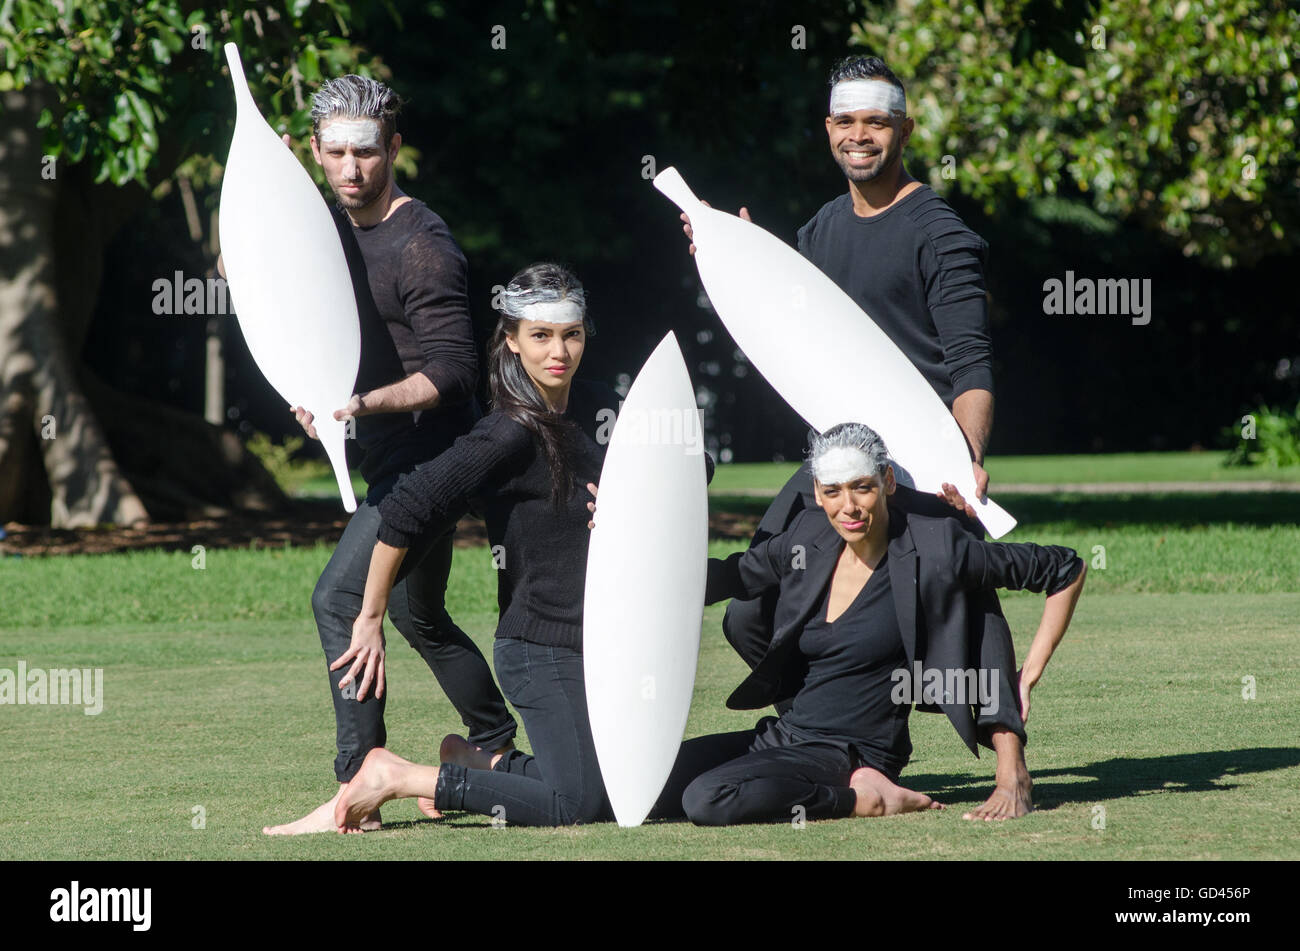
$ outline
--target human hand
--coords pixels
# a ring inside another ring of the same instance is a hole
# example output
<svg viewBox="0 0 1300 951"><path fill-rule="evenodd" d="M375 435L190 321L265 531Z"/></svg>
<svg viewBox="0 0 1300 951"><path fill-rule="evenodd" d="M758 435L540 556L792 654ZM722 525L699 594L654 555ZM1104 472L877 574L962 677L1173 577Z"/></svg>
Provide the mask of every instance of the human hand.
<svg viewBox="0 0 1300 951"><path fill-rule="evenodd" d="M935 495L960 512L973 519L977 518L975 510L964 498L956 487L950 483L942 483L942 489Z"/></svg>
<svg viewBox="0 0 1300 951"><path fill-rule="evenodd" d="M588 520L587 527L594 530L594 517L596 509L596 505L593 501L586 504L588 509L592 514L592 520ZM594 498L597 494L597 485L594 483L587 483L586 487Z"/></svg>
<svg viewBox="0 0 1300 951"><path fill-rule="evenodd" d="M369 415L371 411L366 405L364 401L364 396L360 394L354 394L344 408L334 411L333 416L336 420L343 421L347 419L352 418Z"/></svg>
<svg viewBox="0 0 1300 951"><path fill-rule="evenodd" d="M1022 720L1022 723L1027 723L1030 709L1030 696L1034 683L1024 676L1023 666L1018 673L1020 707Z"/></svg>
<svg viewBox="0 0 1300 951"><path fill-rule="evenodd" d="M358 616L353 626L352 641L347 651L329 666L331 671L339 669L351 662L351 667L339 683L341 689L354 681L358 672L364 670L357 692L357 701L364 700L373 682L375 689L375 699L382 698L385 690L385 641L382 629L382 618Z"/></svg>
<svg viewBox="0 0 1300 951"><path fill-rule="evenodd" d="M975 481L977 499L982 501L987 498L987 492L989 481L989 475L979 462L972 461L973 470Z"/></svg>
<svg viewBox="0 0 1300 951"><path fill-rule="evenodd" d="M320 440L313 423L314 418L313 414L307 411L300 406L291 406L290 408L299 423L310 438Z"/></svg>
<svg viewBox="0 0 1300 951"><path fill-rule="evenodd" d="M688 239L693 239L693 230L688 215L683 212L680 217L684 223L683 230ZM739 212L739 217L748 222L753 222L746 207L742 207ZM696 251L696 247L693 242L689 247L689 254L694 255ZM711 207L707 201L700 201L706 207Z"/></svg>

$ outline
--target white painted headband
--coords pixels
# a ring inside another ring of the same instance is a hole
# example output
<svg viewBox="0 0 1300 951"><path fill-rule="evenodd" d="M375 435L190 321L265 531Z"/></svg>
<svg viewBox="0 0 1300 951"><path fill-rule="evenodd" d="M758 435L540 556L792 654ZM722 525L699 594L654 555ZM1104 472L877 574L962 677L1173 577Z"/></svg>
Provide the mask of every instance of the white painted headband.
<svg viewBox="0 0 1300 951"><path fill-rule="evenodd" d="M545 322L560 325L572 323L584 320L584 310L572 297L559 300L534 302L518 307L516 316L522 320Z"/></svg>
<svg viewBox="0 0 1300 951"><path fill-rule="evenodd" d="M837 446L826 450L811 461L811 468L816 479L823 485L836 485L848 483L863 477L877 475L868 455L858 448L847 446Z"/></svg>
<svg viewBox="0 0 1300 951"><path fill-rule="evenodd" d="M369 118L339 117L331 120L329 125L322 130L319 139L320 143L326 145L339 145L347 147L376 149L380 147L381 131L378 121Z"/></svg>
<svg viewBox="0 0 1300 951"><path fill-rule="evenodd" d="M832 89L829 114L833 116L860 110L877 110L906 115L906 102L904 92L888 81L873 79L854 79L839 82Z"/></svg>

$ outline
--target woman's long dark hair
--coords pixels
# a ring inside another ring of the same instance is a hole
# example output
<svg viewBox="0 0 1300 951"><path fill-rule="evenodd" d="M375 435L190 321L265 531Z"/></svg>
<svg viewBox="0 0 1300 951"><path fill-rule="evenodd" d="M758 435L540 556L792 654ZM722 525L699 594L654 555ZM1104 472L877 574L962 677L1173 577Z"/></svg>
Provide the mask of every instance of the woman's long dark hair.
<svg viewBox="0 0 1300 951"><path fill-rule="evenodd" d="M552 478L552 501L558 509L572 493L574 475L571 457L576 448L576 428L570 419L551 410L539 389L522 365L520 357L508 347L507 335L517 335L520 323L517 302L531 298L538 300L573 300L582 308L584 329L588 337L594 335L594 328L585 311L585 291L571 271L558 264L544 262L530 265L515 275L506 288L498 322L488 347L489 393L493 408L506 414L530 430L539 441Z"/></svg>

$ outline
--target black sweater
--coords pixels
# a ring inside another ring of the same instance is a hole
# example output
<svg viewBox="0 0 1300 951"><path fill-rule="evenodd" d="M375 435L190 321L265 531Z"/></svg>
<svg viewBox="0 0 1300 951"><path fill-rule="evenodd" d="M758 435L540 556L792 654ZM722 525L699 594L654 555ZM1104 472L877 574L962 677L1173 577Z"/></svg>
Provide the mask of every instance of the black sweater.
<svg viewBox="0 0 1300 951"><path fill-rule="evenodd" d="M573 491L558 511L551 500L552 478L539 443L525 427L498 410L491 412L440 456L403 476L378 506L382 522L377 538L387 544L406 549L419 534L451 525L473 504L484 516L498 574L499 625L495 634L548 645L581 649L586 558L589 544L588 482L598 483L613 418L621 399L609 386L574 380L565 414L575 425L575 453L569 458L574 470Z"/></svg>
<svg viewBox="0 0 1300 951"><path fill-rule="evenodd" d="M337 206L333 213L351 273L361 327L361 358L355 388L359 394L391 384L419 371L438 388L440 402L434 410L368 415L356 419L356 441L365 454L359 465L363 476L371 486L387 475L433 458L472 426L479 414L473 392L477 382L478 367L467 294L467 263L444 221L420 201L412 200L399 206L389 218L371 227L355 227Z"/></svg>
<svg viewBox="0 0 1300 951"><path fill-rule="evenodd" d="M847 193L827 203L798 233L798 249L862 307L919 370L950 409L956 396L972 388L993 391L992 358L983 270L987 244L963 223L945 200L923 185L883 212L867 218L857 216Z"/></svg>

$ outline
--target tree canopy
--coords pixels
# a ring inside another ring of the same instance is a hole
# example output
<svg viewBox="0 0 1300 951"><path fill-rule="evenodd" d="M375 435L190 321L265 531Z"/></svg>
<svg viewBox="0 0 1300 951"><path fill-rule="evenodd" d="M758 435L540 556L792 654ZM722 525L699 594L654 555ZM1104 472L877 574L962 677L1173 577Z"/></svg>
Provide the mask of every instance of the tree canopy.
<svg viewBox="0 0 1300 951"><path fill-rule="evenodd" d="M901 0L886 13L855 26L855 40L878 54L902 77L912 77L907 96L918 126L909 148L929 165L933 184L954 178L963 193L980 200L990 215L1007 197L1034 198L1077 194L1102 215L1133 220L1173 241L1182 251L1225 267L1300 249L1300 155L1296 151L1300 6L1283 0L1178 0L1173 5L1119 0L1021 0L984 4L929 0Z"/></svg>

